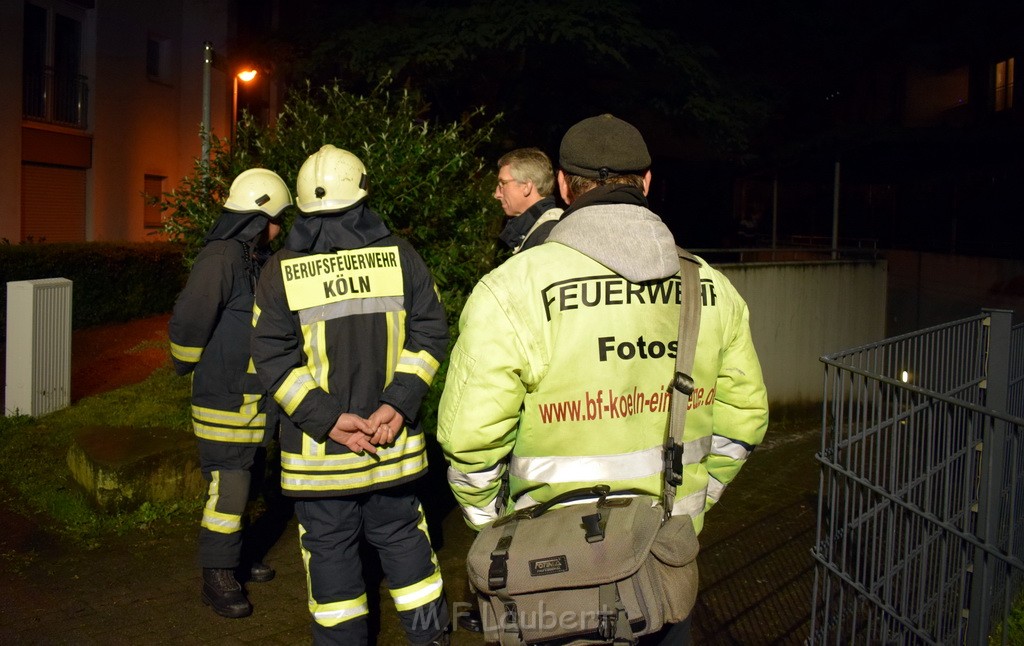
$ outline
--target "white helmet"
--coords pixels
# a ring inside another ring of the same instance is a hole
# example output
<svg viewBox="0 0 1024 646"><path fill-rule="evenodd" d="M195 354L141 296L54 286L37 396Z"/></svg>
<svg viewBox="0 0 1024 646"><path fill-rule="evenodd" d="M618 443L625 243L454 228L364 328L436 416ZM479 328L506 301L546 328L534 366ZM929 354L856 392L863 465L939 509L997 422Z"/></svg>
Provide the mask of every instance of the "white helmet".
<svg viewBox="0 0 1024 646"><path fill-rule="evenodd" d="M309 214L321 211L342 210L357 204L367 196L367 179L365 166L358 157L346 150L327 144L308 157L298 172L296 190L297 206L302 213Z"/></svg>
<svg viewBox="0 0 1024 646"><path fill-rule="evenodd" d="M283 210L292 204L292 197L286 183L274 172L264 168L253 168L243 172L236 177L230 188L228 197L224 204L226 210L243 213L259 211L271 219L279 217Z"/></svg>

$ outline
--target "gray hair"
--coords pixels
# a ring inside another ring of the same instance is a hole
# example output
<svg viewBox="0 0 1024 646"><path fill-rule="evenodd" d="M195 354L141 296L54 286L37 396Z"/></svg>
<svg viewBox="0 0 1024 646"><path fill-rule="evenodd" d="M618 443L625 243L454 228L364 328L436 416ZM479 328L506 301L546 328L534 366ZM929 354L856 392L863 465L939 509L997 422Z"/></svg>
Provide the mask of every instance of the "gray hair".
<svg viewBox="0 0 1024 646"><path fill-rule="evenodd" d="M498 168L508 165L512 176L518 182L532 182L540 195L546 197L552 194L554 187L554 178L552 165L548 156L538 148L534 147L513 150L503 155L497 162Z"/></svg>

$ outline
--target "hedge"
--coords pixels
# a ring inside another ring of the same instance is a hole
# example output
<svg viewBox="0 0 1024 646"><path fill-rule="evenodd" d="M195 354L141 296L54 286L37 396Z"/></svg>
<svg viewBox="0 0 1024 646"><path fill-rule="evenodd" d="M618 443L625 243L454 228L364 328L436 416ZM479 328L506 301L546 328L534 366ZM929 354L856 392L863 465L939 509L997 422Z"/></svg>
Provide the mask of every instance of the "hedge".
<svg viewBox="0 0 1024 646"><path fill-rule="evenodd" d="M0 244L0 277L4 284L0 297L0 327L6 330L8 282L60 277L72 280L72 326L76 329L109 323L122 322L171 311L175 299L188 277L183 261L184 245L164 242L138 243L86 242L88 243Z"/></svg>

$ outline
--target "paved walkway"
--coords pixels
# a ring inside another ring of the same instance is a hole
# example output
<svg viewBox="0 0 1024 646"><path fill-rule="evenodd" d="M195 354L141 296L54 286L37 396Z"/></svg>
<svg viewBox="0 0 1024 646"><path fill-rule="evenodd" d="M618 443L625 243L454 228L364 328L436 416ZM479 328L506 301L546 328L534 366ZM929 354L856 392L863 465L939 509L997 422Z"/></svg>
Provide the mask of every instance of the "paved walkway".
<svg viewBox="0 0 1024 646"><path fill-rule="evenodd" d="M221 644L308 644L310 640L305 585L294 519L266 558L279 572L272 582L247 586L255 613L239 621L220 618L199 602L199 573L195 563L195 527L189 523L146 530L130 536L110 538L91 548L70 545L5 512L7 498L0 492L0 615L0 644L184 644L214 642ZM700 559L702 590L695 616L694 638L697 644L802 644L807 635L811 587L811 561L809 550L813 542L817 470L812 456L817 446L816 429L811 428L773 437L755 454L723 500L708 516ZM464 587L464 550L470 535L458 512L444 503L444 492L433 503L432 531L452 602L460 601ZM397 646L403 643L385 593L377 641L378 646ZM479 646L485 642L477 635L456 630L453 643L459 646Z"/></svg>

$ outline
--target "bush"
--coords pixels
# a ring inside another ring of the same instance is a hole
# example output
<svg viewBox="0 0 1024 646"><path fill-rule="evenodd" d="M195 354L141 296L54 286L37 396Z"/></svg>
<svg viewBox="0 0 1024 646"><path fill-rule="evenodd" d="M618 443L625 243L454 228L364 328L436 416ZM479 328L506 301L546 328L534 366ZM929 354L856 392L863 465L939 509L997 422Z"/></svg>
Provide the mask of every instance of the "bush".
<svg viewBox="0 0 1024 646"><path fill-rule="evenodd" d="M106 323L121 322L170 311L178 293L184 285L185 275L182 265L183 246L175 243L87 243L0 245L0 279L5 284L0 297L0 327L6 327L6 282L61 277L72 280L72 326L77 329Z"/></svg>
<svg viewBox="0 0 1024 646"><path fill-rule="evenodd" d="M466 116L462 122L441 127L423 119L426 108L410 91L392 91L383 83L364 96L347 93L338 84L313 90L308 84L304 89L290 92L274 125L267 127L244 115L238 126L233 147L212 136L208 175L200 161L178 190L165 196L161 206L170 213L165 226L166 233L186 244L185 261L190 264L202 246L205 233L218 216L232 179L247 168L264 167L275 171L293 188L298 170L308 156L329 143L357 154L366 166L369 183L368 204L394 232L408 239L428 264L445 300L450 322L454 322L469 292L480 277L494 265L498 253L496 241L503 218L497 217L491 196L494 180L493 165L480 158L476 152L491 139L495 119L487 120L480 110ZM296 213L286 213L286 226Z"/></svg>

